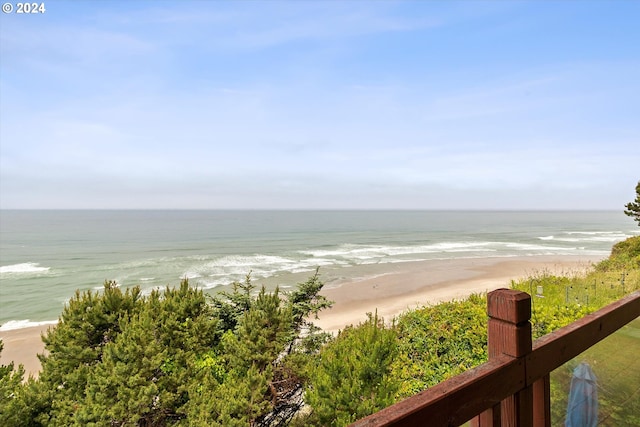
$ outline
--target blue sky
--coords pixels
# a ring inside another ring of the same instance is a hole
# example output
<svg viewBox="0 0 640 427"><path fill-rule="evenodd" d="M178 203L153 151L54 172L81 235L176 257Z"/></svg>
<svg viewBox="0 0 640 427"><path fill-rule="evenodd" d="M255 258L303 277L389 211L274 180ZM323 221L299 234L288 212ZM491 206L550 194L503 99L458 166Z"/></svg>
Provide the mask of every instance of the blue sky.
<svg viewBox="0 0 640 427"><path fill-rule="evenodd" d="M459 2L455 1L295 1L48 1L44 15L1 14L0 21L0 208L71 208L344 209L621 209L635 197L634 187L640 178L640 12L640 1Z"/></svg>

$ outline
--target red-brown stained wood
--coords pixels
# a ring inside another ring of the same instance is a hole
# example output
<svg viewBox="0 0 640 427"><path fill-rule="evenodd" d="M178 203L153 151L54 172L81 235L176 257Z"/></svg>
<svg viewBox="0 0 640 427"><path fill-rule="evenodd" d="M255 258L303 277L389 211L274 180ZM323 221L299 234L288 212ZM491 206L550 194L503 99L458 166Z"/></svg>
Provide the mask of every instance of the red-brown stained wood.
<svg viewBox="0 0 640 427"><path fill-rule="evenodd" d="M542 378L533 384L533 401L534 405L533 410L533 427L551 427L550 392L550 376L547 375Z"/></svg>
<svg viewBox="0 0 640 427"><path fill-rule="evenodd" d="M531 316L531 297L524 292L506 289L499 289L488 294L488 351L490 360L501 355L506 355L516 358L522 358L531 352L532 347L531 326L529 320ZM531 388L525 388L517 393L504 399L501 404L501 425L507 427L527 427L531 425L533 410L533 394Z"/></svg>
<svg viewBox="0 0 640 427"><path fill-rule="evenodd" d="M506 357L500 357L450 379L354 423L352 427L376 426L421 427L426 425L435 427L454 426L459 426L485 410L497 405L502 400L524 387L525 370L523 361Z"/></svg>
<svg viewBox="0 0 640 427"><path fill-rule="evenodd" d="M479 415L470 422L471 427L501 427L501 405L497 404L491 408L486 410Z"/></svg>
<svg viewBox="0 0 640 427"><path fill-rule="evenodd" d="M498 289L487 294L488 313L489 317L503 320L510 323L517 324L528 321L531 317L531 297L527 294L520 291L508 289Z"/></svg>
<svg viewBox="0 0 640 427"><path fill-rule="evenodd" d="M532 347L531 324L528 322L518 324L508 323L498 319L490 318L488 321L488 348L489 358L503 354L513 357L521 357L531 352Z"/></svg>
<svg viewBox="0 0 640 427"><path fill-rule="evenodd" d="M505 417L502 418L503 423L503 427L533 427L533 389L530 385L512 396L514 404L514 412L513 417L505 421Z"/></svg>

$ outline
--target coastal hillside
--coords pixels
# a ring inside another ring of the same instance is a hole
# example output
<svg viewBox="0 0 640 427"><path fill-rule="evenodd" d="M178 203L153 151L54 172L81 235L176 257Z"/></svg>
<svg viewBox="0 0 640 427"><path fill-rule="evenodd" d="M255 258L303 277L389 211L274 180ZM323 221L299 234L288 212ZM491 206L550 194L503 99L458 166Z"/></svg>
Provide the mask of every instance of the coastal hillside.
<svg viewBox="0 0 640 427"><path fill-rule="evenodd" d="M38 378L24 381L22 367L10 365L0 367L0 423L7 426L130 425L148 426L191 425L247 426L252 425L345 425L486 361L486 295L473 295L466 299L413 309L390 321L370 312L367 322L344 328L335 337L321 331L312 322L316 314L332 305L320 292L324 286L317 272L291 292L267 291L252 284L250 277L233 285L232 291L210 298L184 280L179 286L145 295L136 287L125 290L108 281L101 291L77 292L65 308L56 327L43 337L47 354L41 356L42 371ZM535 336L541 336L640 288L639 249L640 235L614 245L610 256L584 273L551 274L543 270L510 286L534 294L532 322ZM637 408L618 395L605 395L602 406L609 419L636 423ZM554 411L554 419L560 419L570 366L552 378L553 397L559 404ZM639 348L634 323L620 340L625 340L618 357L627 351L637 352ZM640 379L607 373L621 382L610 389L634 394L632 383ZM595 348L590 360L606 365L602 351Z"/></svg>

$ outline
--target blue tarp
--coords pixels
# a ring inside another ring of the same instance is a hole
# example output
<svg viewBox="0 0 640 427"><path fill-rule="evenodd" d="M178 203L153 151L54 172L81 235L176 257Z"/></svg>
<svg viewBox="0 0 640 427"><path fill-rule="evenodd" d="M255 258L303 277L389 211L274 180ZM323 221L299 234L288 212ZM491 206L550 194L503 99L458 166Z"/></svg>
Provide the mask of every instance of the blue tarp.
<svg viewBox="0 0 640 427"><path fill-rule="evenodd" d="M591 368L588 364L583 362L574 369L569 396L565 423L565 427L596 427L598 423L598 404L596 378Z"/></svg>

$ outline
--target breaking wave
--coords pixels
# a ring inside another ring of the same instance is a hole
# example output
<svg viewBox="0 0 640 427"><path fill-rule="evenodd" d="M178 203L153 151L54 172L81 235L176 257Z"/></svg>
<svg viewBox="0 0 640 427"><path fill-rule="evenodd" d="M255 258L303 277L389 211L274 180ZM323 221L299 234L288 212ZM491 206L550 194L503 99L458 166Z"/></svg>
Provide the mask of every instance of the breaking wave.
<svg viewBox="0 0 640 427"><path fill-rule="evenodd" d="M48 272L50 269L50 267L41 267L39 263L30 262L26 263L22 263L4 266L0 266L0 274L24 274L39 273Z"/></svg>

